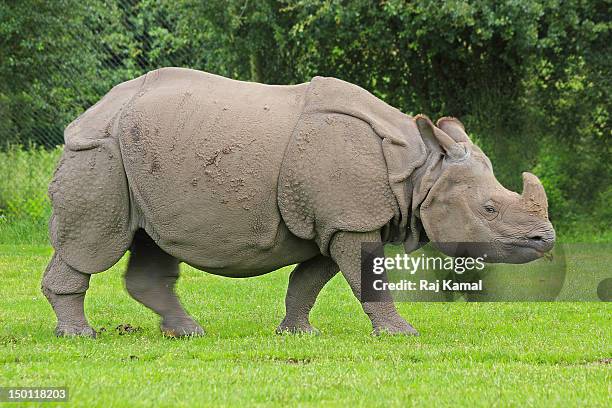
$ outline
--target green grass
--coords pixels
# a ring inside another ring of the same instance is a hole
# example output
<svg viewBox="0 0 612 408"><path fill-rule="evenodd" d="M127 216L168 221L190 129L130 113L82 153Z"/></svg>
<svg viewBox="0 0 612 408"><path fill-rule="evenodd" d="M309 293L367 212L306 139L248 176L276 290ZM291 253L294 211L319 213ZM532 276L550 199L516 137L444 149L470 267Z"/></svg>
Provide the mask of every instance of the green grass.
<svg viewBox="0 0 612 408"><path fill-rule="evenodd" d="M30 146L27 150L17 146L9 146L4 150L0 150L0 215L12 219L24 218L37 220L48 219L50 212L50 205L47 196L47 187L63 149L59 147L52 150L47 150L41 147Z"/></svg>
<svg viewBox="0 0 612 408"><path fill-rule="evenodd" d="M48 231L48 219L42 219L19 218L13 219L3 218L0 215L0 244L42 245L49 244Z"/></svg>
<svg viewBox="0 0 612 408"><path fill-rule="evenodd" d="M0 245L0 386L69 386L72 406L155 406L250 405L417 406L609 406L611 387L610 365L604 362L612 356L611 304L607 303L398 303L399 311L422 332L420 337L369 336L370 324L342 278L338 275L324 290L312 314L312 321L323 333L318 336L278 336L273 333L284 312L284 295L290 267L262 277L238 280L212 276L183 265L178 291L187 309L208 330L206 337L180 340L166 339L159 334L157 317L129 297L121 285L125 259L108 271L93 277L85 306L93 328L106 328L97 339L57 339L52 334L55 322L51 309L39 291L39 280L52 251L46 246ZM121 334L115 328L122 323L138 327L138 331Z"/></svg>
<svg viewBox="0 0 612 408"><path fill-rule="evenodd" d="M54 170L62 152L62 147L58 147L52 150L31 146L27 149L17 146L7 146L4 150L0 149L0 244L44 244L48 243L47 232L47 225L51 210L50 202L47 196L47 188Z"/></svg>

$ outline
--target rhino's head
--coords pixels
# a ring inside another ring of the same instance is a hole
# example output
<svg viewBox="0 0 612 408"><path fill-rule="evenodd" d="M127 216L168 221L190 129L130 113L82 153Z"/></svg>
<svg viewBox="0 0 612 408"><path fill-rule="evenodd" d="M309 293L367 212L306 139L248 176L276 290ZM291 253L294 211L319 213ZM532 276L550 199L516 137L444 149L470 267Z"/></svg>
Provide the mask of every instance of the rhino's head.
<svg viewBox="0 0 612 408"><path fill-rule="evenodd" d="M478 250L470 250L470 246L438 245L441 250L449 255L461 255L480 256L479 251L486 250L488 262L525 263L539 258L552 249L555 239L555 232L548 218L547 199L544 189L538 178L530 173L523 173L523 193L519 194L506 189L495 178L490 161L479 148L470 141L461 122L453 118L441 118L435 127L426 116L417 116L416 121L422 135L428 135L436 140L442 149L444 157L439 166L439 176L421 205L420 214L424 228L430 240L435 243L482 243L472 246Z"/></svg>

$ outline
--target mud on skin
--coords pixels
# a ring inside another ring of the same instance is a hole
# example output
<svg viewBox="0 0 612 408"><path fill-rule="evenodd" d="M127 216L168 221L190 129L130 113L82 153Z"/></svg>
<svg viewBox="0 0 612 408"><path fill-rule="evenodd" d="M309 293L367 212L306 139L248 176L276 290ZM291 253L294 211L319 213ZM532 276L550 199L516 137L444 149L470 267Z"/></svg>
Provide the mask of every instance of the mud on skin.
<svg viewBox="0 0 612 408"><path fill-rule="evenodd" d="M494 178L491 162L469 138L462 124L455 118L442 118L435 124L422 114L413 118L384 103L360 87L332 78L315 77L311 82L286 87L236 81L194 70L166 67L118 85L65 129L65 150L48 191L53 204L49 235L55 252L45 272L41 287L58 317L56 335L96 336L84 315L83 302L91 274L102 272L116 263L128 249L132 252L124 280L131 296L160 315L162 333L171 336L203 335L203 328L185 312L174 292L180 261L221 276L244 277L268 273L287 265L298 264L290 276L286 299L286 314L277 332L317 332L309 323L309 314L321 289L340 270L358 301L360 297L360 250L362 242L403 242L407 252L415 250L418 242L430 239L436 242L495 242L493 262L521 263L534 260L553 247L555 235L547 216L546 194L538 178L525 172L522 195L507 190ZM390 298L383 302L361 302L375 333L417 334L416 330L399 315Z"/></svg>

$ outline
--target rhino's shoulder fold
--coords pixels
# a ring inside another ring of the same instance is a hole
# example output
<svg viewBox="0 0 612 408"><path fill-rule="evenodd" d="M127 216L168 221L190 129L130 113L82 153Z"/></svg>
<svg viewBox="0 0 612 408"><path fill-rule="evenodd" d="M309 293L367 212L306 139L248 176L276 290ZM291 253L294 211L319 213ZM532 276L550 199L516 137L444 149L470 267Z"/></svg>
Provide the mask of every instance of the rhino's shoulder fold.
<svg viewBox="0 0 612 408"><path fill-rule="evenodd" d="M403 240L410 217L411 189L406 182L411 173L426 160L426 149L413 119L390 106L358 86L333 78L314 77L308 88L304 110L297 124L283 161L279 181L278 200L282 216L289 229L300 238L316 240L322 252L327 255L329 242L334 233L341 230L359 232L379 229L393 221L395 234L393 240Z"/></svg>

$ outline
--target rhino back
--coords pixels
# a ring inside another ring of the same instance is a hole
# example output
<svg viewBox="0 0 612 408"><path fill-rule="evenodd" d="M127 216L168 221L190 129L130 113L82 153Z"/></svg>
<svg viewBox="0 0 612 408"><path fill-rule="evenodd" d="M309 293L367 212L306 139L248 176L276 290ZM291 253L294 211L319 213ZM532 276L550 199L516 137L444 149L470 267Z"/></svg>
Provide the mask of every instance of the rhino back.
<svg viewBox="0 0 612 408"><path fill-rule="evenodd" d="M306 84L291 86L272 86L236 81L198 71L172 68L154 71L148 74L138 94L123 110L117 128L124 164L133 200L139 214L140 224L165 251L194 266L209 270L232 268L266 267L267 259L276 267L291 260L283 258L288 249L299 247L298 239L291 236L281 220L276 199L278 174L285 149L302 108Z"/></svg>

